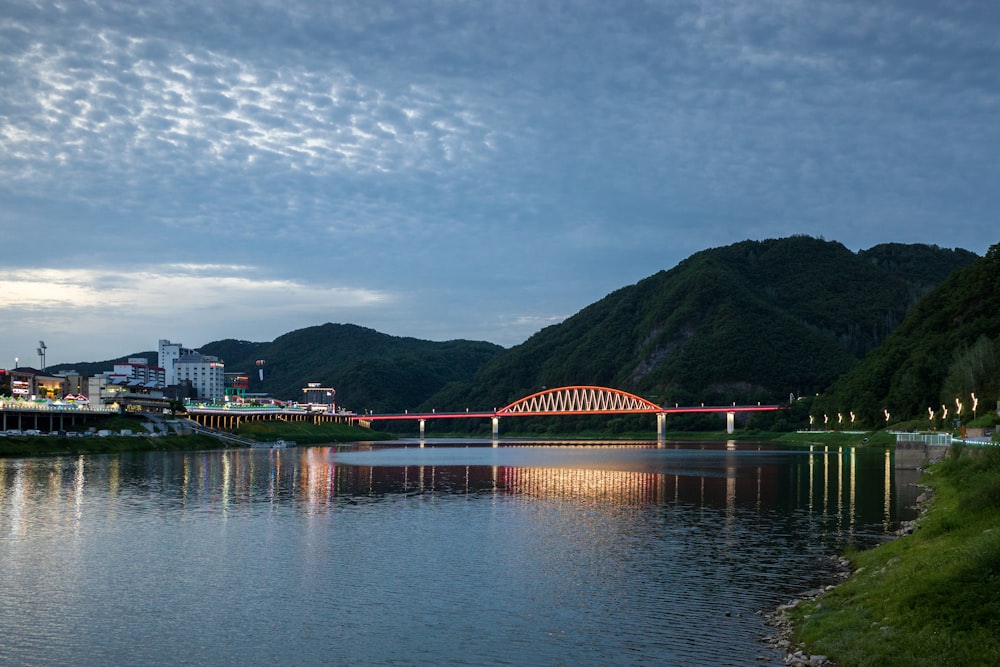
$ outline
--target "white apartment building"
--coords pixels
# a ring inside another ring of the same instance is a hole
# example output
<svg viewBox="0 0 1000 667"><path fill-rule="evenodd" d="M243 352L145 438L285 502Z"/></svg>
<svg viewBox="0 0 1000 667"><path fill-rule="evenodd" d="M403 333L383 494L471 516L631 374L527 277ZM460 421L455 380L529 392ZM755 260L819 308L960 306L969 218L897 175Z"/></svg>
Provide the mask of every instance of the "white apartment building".
<svg viewBox="0 0 1000 667"><path fill-rule="evenodd" d="M179 385L176 365L178 360L184 355L191 354L195 354L194 350L184 348L180 343L172 343L166 339L160 339L158 350L158 366L163 369L165 374L164 383L166 386Z"/></svg>
<svg viewBox="0 0 1000 667"><path fill-rule="evenodd" d="M149 365L148 359L144 358L133 357L128 359L126 363L115 363L113 371L104 373L112 383L122 383L149 388L163 389L166 385L165 368Z"/></svg>
<svg viewBox="0 0 1000 667"><path fill-rule="evenodd" d="M181 355L174 364L177 381L174 384L180 384L188 380L197 393L198 398L204 400L223 400L225 393L224 379L225 373L224 363L216 357L189 351L189 353Z"/></svg>

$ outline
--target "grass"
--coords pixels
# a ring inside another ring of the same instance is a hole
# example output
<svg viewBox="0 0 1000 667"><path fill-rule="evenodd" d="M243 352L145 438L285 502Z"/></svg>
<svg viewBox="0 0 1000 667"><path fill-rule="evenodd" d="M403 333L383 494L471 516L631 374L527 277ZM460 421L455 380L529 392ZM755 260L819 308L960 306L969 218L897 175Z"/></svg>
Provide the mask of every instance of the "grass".
<svg viewBox="0 0 1000 667"><path fill-rule="evenodd" d="M136 436L75 436L71 437L54 435L32 436L0 436L0 457L25 457L55 455L99 454L132 451L177 451L222 449L234 446L212 436L204 434L177 435L173 434L156 437ZM314 425L307 423L278 421L274 422L252 422L241 427L238 435L260 441L274 440L278 438L293 440L302 445L341 442L381 440L393 440L396 436L352 425L328 423ZM102 421L99 428L117 431L128 429L140 434L145 431L140 418L121 416Z"/></svg>
<svg viewBox="0 0 1000 667"><path fill-rule="evenodd" d="M81 437L49 436L11 436L0 438L0 457L25 457L55 455L69 455L115 453L129 451L182 451L216 449L220 448L220 440L210 436L197 434L154 437L133 436Z"/></svg>
<svg viewBox="0 0 1000 667"><path fill-rule="evenodd" d="M237 435L259 441L266 441L282 438L294 441L298 444L320 444L325 443L382 440L395 440L397 436L349 424L329 423L312 424L301 422L267 421L255 421L242 424Z"/></svg>
<svg viewBox="0 0 1000 667"><path fill-rule="evenodd" d="M855 446L862 445L887 448L895 446L896 438L894 434L884 431L877 431L862 433L853 433L817 431L813 432L801 432L774 434L770 439L780 442L792 444L814 444L834 446Z"/></svg>
<svg viewBox="0 0 1000 667"><path fill-rule="evenodd" d="M844 667L893 665L922 666L1000 664L1000 448L954 450L948 459L932 467L922 481L932 487L935 495L916 532L870 550L847 555L857 570L850 579L821 598L801 604L790 613L797 635L810 653L828 655L835 663Z"/></svg>

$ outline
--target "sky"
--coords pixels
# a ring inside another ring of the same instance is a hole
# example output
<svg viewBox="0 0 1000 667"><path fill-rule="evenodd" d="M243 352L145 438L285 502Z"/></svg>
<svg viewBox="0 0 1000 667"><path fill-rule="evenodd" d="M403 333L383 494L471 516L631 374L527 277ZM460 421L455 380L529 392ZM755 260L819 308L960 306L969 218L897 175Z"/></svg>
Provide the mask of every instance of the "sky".
<svg viewBox="0 0 1000 667"><path fill-rule="evenodd" d="M0 367L39 366L38 341L46 341L46 365L112 359L155 348L162 337L194 348L224 338L268 342L289 331L330 322L353 323L393 335L433 340L484 339L510 348L620 288L675 265L696 252L737 242L802 234L839 242L856 252L886 242L933 244L982 254L1000 239L1000 2L901 0L577 0L173 0L166 2L6 0L0 4Z"/></svg>

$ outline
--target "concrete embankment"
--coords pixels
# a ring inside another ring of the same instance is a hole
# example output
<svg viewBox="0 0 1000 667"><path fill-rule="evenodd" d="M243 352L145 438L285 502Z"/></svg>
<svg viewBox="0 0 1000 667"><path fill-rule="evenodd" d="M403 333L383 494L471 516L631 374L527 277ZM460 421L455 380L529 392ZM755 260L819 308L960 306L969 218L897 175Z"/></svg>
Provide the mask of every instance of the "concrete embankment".
<svg viewBox="0 0 1000 667"><path fill-rule="evenodd" d="M948 453L951 444L921 442L923 441L899 439L896 444L894 460L894 468L899 469L923 469L942 460Z"/></svg>

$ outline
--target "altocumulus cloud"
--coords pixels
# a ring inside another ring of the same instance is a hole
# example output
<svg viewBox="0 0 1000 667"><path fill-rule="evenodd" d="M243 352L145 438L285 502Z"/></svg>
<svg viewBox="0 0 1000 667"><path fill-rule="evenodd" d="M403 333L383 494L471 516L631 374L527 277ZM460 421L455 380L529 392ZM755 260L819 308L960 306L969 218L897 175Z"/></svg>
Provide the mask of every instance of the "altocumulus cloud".
<svg viewBox="0 0 1000 667"><path fill-rule="evenodd" d="M19 74L22 85L2 129L3 148L11 159L0 162L0 176L26 183L37 183L46 165L78 162L113 171L142 171L150 162L165 163L181 160L194 169L221 164L250 165L262 160L283 168L315 174L441 170L443 165L477 159L488 144L488 132L459 98L441 99L415 86L392 91L374 89L334 66L320 72L299 66L264 69L228 56L169 43L151 44L154 40L103 30L95 38L66 44L31 42L22 53L6 53L4 63ZM69 183L82 191L91 183L86 172L78 172L79 183Z"/></svg>
<svg viewBox="0 0 1000 667"><path fill-rule="evenodd" d="M92 322L62 325L78 349L107 336L97 303L114 310L115 332L156 320L190 327L130 335L132 341L178 338L193 346L221 337L265 338L323 321L352 321L393 334L443 339L466 337L513 344L620 287L674 265L697 250L748 239L810 233L859 249L885 242L956 244L981 253L996 240L1000 81L996 75L1000 5L986 2L953 3L778 0L738 3L729 0L601 2L584 0L367 2L363 0L175 0L171 2L8 0L0 5L0 253L7 276L34 276L6 285L5 350L25 352L43 334L53 350L68 348L32 317L93 313ZM249 307L235 310L202 291L215 288L238 302L252 291ZM150 291L146 303L122 283L130 281ZM173 261L214 268L178 270Z"/></svg>

